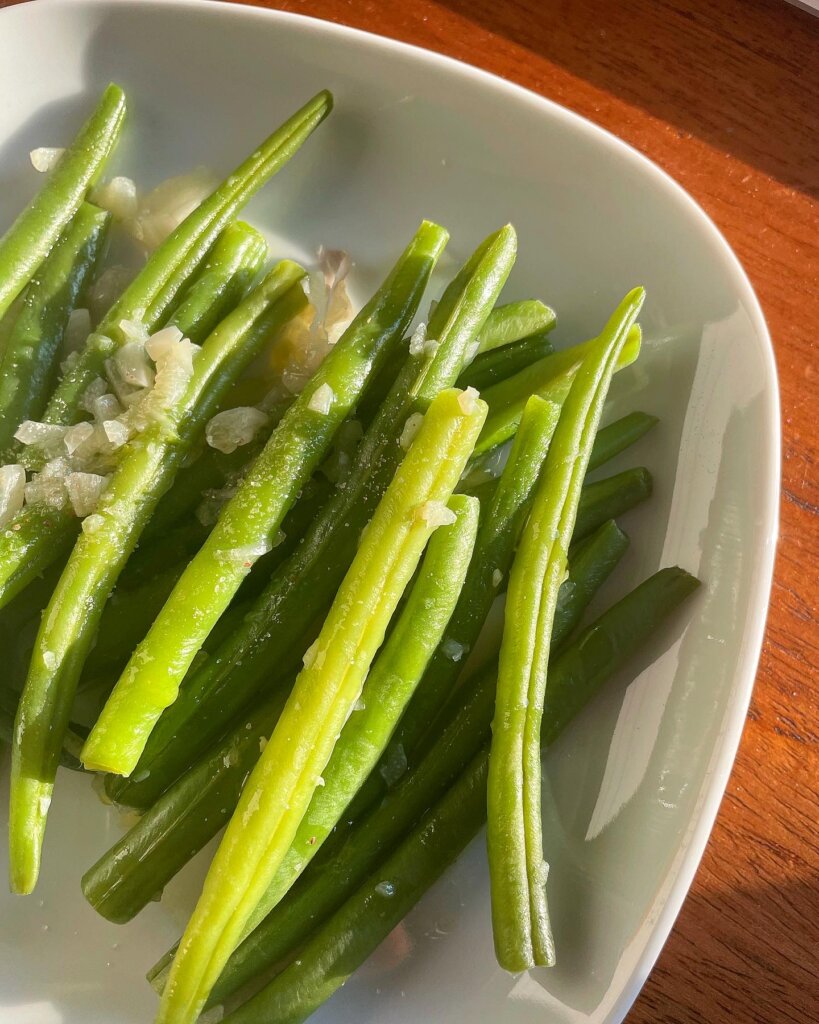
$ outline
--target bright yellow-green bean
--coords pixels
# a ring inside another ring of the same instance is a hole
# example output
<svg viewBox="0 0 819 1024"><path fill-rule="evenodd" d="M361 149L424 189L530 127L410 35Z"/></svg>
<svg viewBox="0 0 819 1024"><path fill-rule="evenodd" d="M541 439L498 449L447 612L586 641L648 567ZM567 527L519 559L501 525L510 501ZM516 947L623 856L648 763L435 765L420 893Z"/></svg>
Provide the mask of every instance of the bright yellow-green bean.
<svg viewBox="0 0 819 1024"><path fill-rule="evenodd" d="M457 519L433 532L421 567L399 618L369 672L360 699L345 726L322 775L325 783L317 788L282 865L253 912L244 932L247 936L288 891L327 838L377 762L443 636L464 584L478 529L479 501L462 495L453 495L447 506Z"/></svg>
<svg viewBox="0 0 819 1024"><path fill-rule="evenodd" d="M487 409L482 402L454 389L442 392L432 403L416 437L362 537L361 543L315 644L305 654L305 665L274 731L246 785L206 879L202 894L177 951L156 1024L187 1024L195 1020L228 957L239 942L250 917L287 853L342 729L360 695L369 666L383 638L390 619L430 537L441 508L450 497L473 446Z"/></svg>

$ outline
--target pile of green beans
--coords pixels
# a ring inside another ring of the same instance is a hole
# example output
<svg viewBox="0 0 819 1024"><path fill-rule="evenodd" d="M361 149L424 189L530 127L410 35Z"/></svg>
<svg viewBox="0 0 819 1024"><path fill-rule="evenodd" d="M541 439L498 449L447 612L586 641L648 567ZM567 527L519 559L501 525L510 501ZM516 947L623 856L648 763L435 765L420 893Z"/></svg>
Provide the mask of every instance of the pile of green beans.
<svg viewBox="0 0 819 1024"><path fill-rule="evenodd" d="M208 338L197 356L190 384L179 401L129 443L97 507L97 529L81 532L44 614L16 719L17 741L13 749L10 812L10 880L14 892L31 892L37 880L47 809L51 799L58 756L79 677L109 595L156 503L229 388L272 333L300 310L306 300L298 284L305 271L289 261L282 261ZM93 729L81 754L84 764L88 765L88 747L93 741Z"/></svg>
<svg viewBox="0 0 819 1024"><path fill-rule="evenodd" d="M457 715L419 765L369 818L358 825L333 863L294 891L238 949L214 991L212 1002L223 1000L266 969L293 961L254 998L224 1019L239 1024L265 1019L295 1024L305 1019L336 990L378 945L476 834L487 817L488 734L493 712L496 670L492 665L480 674ZM545 704L541 747L550 746L609 678L633 656L664 621L698 586L697 580L676 567L657 572L593 622L555 661Z"/></svg>
<svg viewBox="0 0 819 1024"><path fill-rule="evenodd" d="M0 538L0 638L8 667L0 691L0 742L11 746L9 853L11 890L30 894L38 879L46 821L59 767L105 774L106 795L143 813L82 877L83 895L104 918L122 924L141 912L220 830L222 837L183 935L147 975L161 997L155 1024L194 1024L203 1011L227 1001L231 1024L301 1023L344 983L486 823L492 922L498 963L511 973L555 963L540 808L542 753L699 584L679 567L661 569L586 625L587 611L629 548L618 518L652 496L652 475L643 465L596 473L655 427L656 417L636 410L600 428L611 380L641 354L643 288L629 291L596 338L554 350L555 311L537 298L498 303L517 256L517 234L510 223L486 236L429 307L429 323L417 324L428 284L449 239L445 227L425 220L368 302L335 333L317 279L286 258L271 264L264 236L236 216L257 190L293 157L333 108L332 95L322 90L280 126L166 237L69 360L67 334L103 261L114 219L93 189L122 131L126 99L113 84L34 199L0 240L0 458L5 463ZM285 389L290 347L303 330L326 351L301 391ZM28 479L48 467L72 497L100 485L92 517L34 500L50 478ZM160 386L163 356L142 362L178 339L190 361L175 392ZM123 444L91 447L93 462L74 454L74 436L109 430L109 407L124 426ZM233 451L219 452L211 418L230 408L248 434ZM133 338L175 328L141 354ZM94 411L102 426L63 433ZM22 444L37 429L54 444ZM118 399L91 404L110 384Z"/></svg>
<svg viewBox="0 0 819 1024"><path fill-rule="evenodd" d="M271 547L285 515L328 449L339 426L352 412L368 380L399 343L413 317L430 274L448 237L444 229L425 221L380 290L352 322L278 426L196 556L189 563L142 643L135 651L89 737L84 756L85 764L123 775L131 774L162 711L176 700L179 685L199 649L247 575L246 566ZM327 412L315 410L312 397L326 389L332 397ZM236 550L243 554L240 560L230 554Z"/></svg>
<svg viewBox="0 0 819 1024"><path fill-rule="evenodd" d="M274 574L239 629L216 654L184 683L177 700L160 719L130 779L106 786L111 798L136 807L148 806L221 734L227 721L251 700L279 660L294 651L303 652L307 633L327 609L355 553L360 535L405 453L399 442L409 418L422 415L435 395L456 380L467 351L494 304L514 260L516 241L513 230L503 229L488 237L452 279L429 324L438 344L431 357L411 354L361 442L349 477L311 525L298 549Z"/></svg>

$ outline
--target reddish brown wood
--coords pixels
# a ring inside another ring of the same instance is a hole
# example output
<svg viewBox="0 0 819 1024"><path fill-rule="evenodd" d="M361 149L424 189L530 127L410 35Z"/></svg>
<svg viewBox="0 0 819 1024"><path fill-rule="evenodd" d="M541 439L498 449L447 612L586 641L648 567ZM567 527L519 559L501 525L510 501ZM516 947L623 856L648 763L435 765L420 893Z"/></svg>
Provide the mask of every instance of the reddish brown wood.
<svg viewBox="0 0 819 1024"><path fill-rule="evenodd" d="M817 572L819 568L819 358L819 20L776 0L393 0L272 0L268 5L339 22L438 50L494 72L558 101L620 135L670 172L711 214L740 257L760 297L774 340L781 384L784 436L781 538L767 636L750 715L733 775L699 873L667 946L629 1018L630 1024L803 1024L819 1021L819 809Z"/></svg>

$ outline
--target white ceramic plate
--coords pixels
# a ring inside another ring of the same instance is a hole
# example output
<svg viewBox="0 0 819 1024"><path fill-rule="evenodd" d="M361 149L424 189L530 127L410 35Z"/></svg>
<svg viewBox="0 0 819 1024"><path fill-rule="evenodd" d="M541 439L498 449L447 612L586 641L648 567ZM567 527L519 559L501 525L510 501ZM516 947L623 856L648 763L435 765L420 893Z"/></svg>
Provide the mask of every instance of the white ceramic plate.
<svg viewBox="0 0 819 1024"><path fill-rule="evenodd" d="M145 186L200 163L225 172L276 124L322 86L333 90L338 105L329 120L248 211L251 219L268 230L278 252L307 259L320 243L348 248L355 256L355 294L364 297L424 216L450 227L452 254L460 259L487 232L510 219L520 230L520 254L507 297L542 296L559 310L559 341L580 340L595 332L628 287L646 285L645 352L636 368L617 379L611 415L637 407L662 416L661 426L621 463L643 462L656 474L655 498L624 521L634 546L605 597L610 599L662 564L679 564L703 578L704 588L652 652L580 718L547 757L546 812L551 901L560 965L514 979L497 968L492 953L483 840L478 840L364 968L314 1019L321 1022L399 1024L428 1020L475 1024L621 1021L667 937L700 859L735 756L760 650L776 539L780 440L775 366L765 323L748 281L724 240L698 207L657 168L617 139L558 106L482 72L430 53L315 20L193 0L43 0L0 13L0 224L6 224L39 183L26 157L33 146L65 144L105 82L122 82L131 98L130 130L116 163ZM156 1003L141 974L175 937L201 877L202 857L129 927L108 925L82 902L78 877L122 830L116 814L101 807L85 780L64 772L58 780L38 891L28 899L1 897L0 1020L3 1024L145 1024Z"/></svg>

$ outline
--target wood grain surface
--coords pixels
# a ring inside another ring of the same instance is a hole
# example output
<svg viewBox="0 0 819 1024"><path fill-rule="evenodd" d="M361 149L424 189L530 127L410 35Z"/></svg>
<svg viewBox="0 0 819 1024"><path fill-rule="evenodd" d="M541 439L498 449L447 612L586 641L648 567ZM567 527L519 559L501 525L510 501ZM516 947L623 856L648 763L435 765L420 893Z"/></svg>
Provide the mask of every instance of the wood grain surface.
<svg viewBox="0 0 819 1024"><path fill-rule="evenodd" d="M771 329L780 375L784 436L780 542L767 635L748 722L728 790L701 867L672 934L628 1020L630 1024L808 1024L819 1021L819 634L816 621L819 551L819 20L779 0L322 0L279 0L268 5L339 22L443 52L501 75L561 103L619 135L661 165L701 203L723 231L751 277Z"/></svg>

